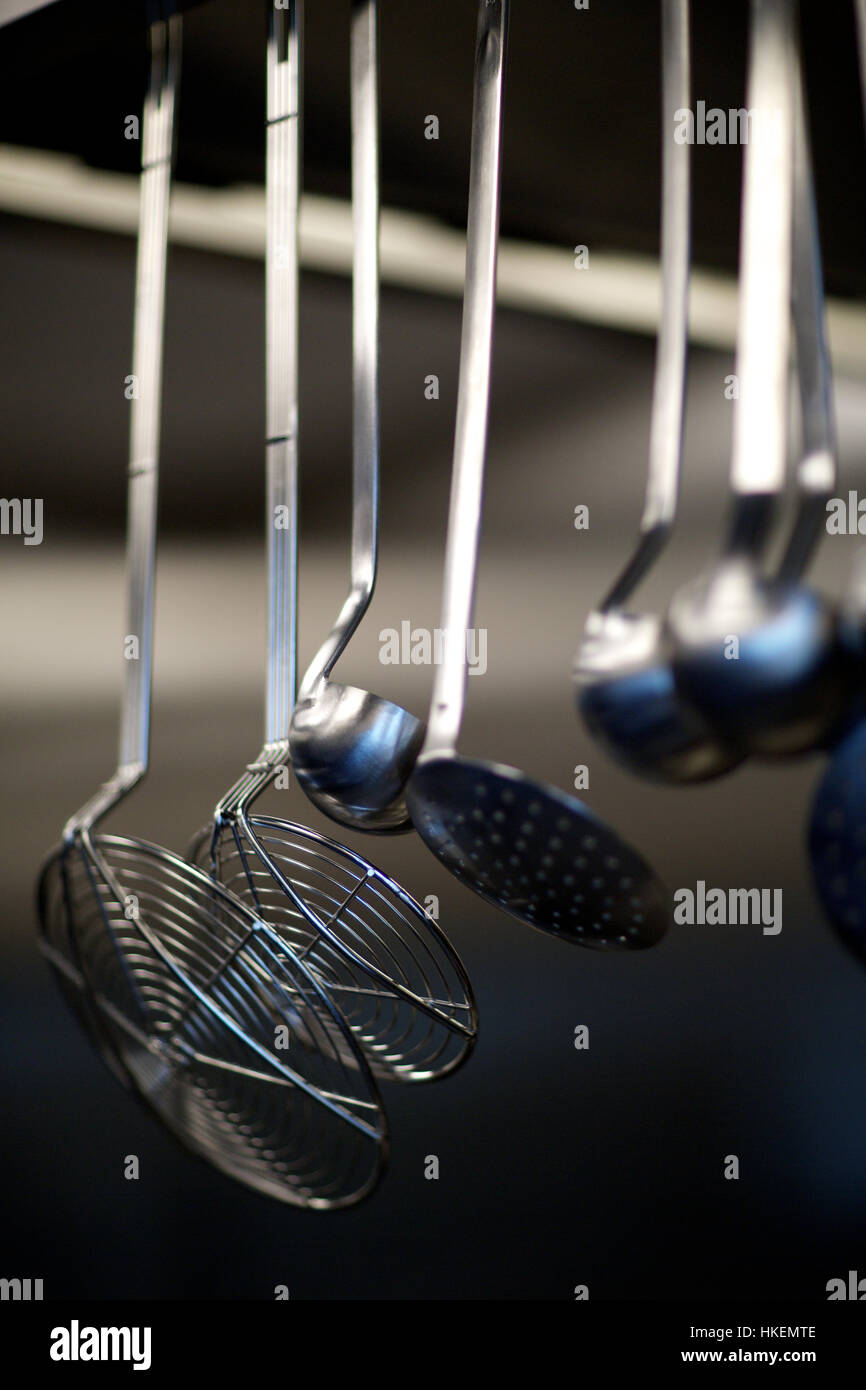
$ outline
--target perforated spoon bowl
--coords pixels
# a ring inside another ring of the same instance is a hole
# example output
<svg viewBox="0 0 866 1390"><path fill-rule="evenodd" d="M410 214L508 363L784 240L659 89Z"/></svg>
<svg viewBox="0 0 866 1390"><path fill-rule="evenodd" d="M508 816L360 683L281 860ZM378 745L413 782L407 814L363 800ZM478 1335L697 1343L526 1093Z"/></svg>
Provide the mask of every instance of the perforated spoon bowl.
<svg viewBox="0 0 866 1390"><path fill-rule="evenodd" d="M407 803L418 833L444 866L478 895L525 922L569 941L599 948L636 948L654 944L665 933L669 914L664 891L644 861L576 799L502 764L461 757L456 751L466 692L466 637L471 625L480 523L489 399L497 253L503 84L509 0L480 0L475 67L466 270L454 458L445 563L442 628L445 635L444 659L436 671L426 741L408 786Z"/></svg>
<svg viewBox="0 0 866 1390"><path fill-rule="evenodd" d="M290 728L291 755L296 778L311 801L329 818L352 829L385 834L411 830L403 791L423 740L424 725L401 706L361 688L335 681L331 674L370 605L376 580L378 543L379 442L378 409L378 224L379 220L376 7L369 0L353 0L351 66L353 246L353 519L350 592L335 625L304 676Z"/></svg>

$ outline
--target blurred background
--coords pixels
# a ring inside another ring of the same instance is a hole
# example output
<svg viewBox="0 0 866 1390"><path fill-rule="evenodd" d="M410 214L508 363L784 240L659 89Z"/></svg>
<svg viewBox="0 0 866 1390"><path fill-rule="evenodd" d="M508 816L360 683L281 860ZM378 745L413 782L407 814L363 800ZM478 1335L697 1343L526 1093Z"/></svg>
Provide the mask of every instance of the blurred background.
<svg viewBox="0 0 866 1390"><path fill-rule="evenodd" d="M675 927L658 949L624 959L571 949L500 914L465 892L414 838L348 840L422 899L432 894L478 991L480 1043L463 1072L438 1086L385 1091L394 1149L383 1183L363 1207L334 1215L301 1214L247 1193L182 1153L119 1089L77 1032L35 950L34 880L65 819L114 767L123 608L122 568L138 146L123 139L124 116L140 109L145 69L145 7L61 0L0 29L0 450L3 496L44 498L44 543L0 537L0 717L3 723L2 1138L0 1275L44 1278L46 1298L266 1298L285 1283L295 1299L569 1299L585 1283L592 1299L823 1298L827 1280L866 1267L866 978L821 917L804 851L804 825L822 759L745 769L704 788L662 789L630 779L591 744L574 711L570 667L584 619L626 557L639 521L649 433L659 209L659 55L657 6L631 0L576 10L564 0L514 1L506 97L502 270L476 626L488 628L488 672L470 683L462 751L511 763L568 790L578 763L590 766L589 804L641 852L668 886L782 887L785 926L774 938L752 927ZM263 466L263 151L265 6L254 0L207 0L186 14L173 242L169 259L152 767L146 783L108 826L182 850L260 743L264 659ZM460 331L459 267L465 214L475 11L471 0L381 6L383 277L381 338L382 538L378 592L339 675L426 714L430 669L379 663L383 629L437 626ZM301 669L319 645L348 588L351 305L347 266L349 4L307 6L304 111L306 216L301 301ZM842 495L866 483L866 166L852 5L804 6L803 27L835 365ZM730 440L740 149L694 149L695 292L681 525L639 603L657 609L719 546ZM695 6L693 92L710 106L743 106L746 5ZM857 539L825 540L813 576L831 594L845 585ZM273 795L280 813L332 831L296 790ZM141 1180L123 1180L125 1155L140 1156ZM574 245L589 247L589 270L573 271ZM576 1025L589 1025L590 1050L574 1050ZM729 1154L740 1156L740 1181L723 1180ZM440 140L424 140L427 115L439 115ZM576 505L589 506L589 530L574 530ZM430 1154L440 1158L439 1181L423 1177ZM424 399L428 375L439 376L439 400Z"/></svg>

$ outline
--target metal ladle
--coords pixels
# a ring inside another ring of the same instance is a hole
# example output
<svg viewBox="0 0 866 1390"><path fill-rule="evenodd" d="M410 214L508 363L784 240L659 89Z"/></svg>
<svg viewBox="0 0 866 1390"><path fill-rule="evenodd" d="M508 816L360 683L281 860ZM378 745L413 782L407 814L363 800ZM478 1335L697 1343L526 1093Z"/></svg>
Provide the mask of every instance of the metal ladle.
<svg viewBox="0 0 866 1390"><path fill-rule="evenodd" d="M445 635L444 659L436 671L426 740L407 789L407 803L416 829L439 860L473 892L525 922L572 942L603 948L633 948L654 945L668 928L669 907L663 889L643 860L577 800L504 765L458 756L456 749L466 694L466 642L472 619L480 523L489 398L497 254L503 81L509 0L480 0L476 51L465 285L454 458L445 560L442 627Z"/></svg>
<svg viewBox="0 0 866 1390"><path fill-rule="evenodd" d="M866 765L866 577L866 547L859 548L851 583L843 605L841 625L842 640L859 666L859 679L847 727L838 739L814 795L810 815L807 840L813 880L825 913L845 944L861 962L866 963ZM861 90L864 118L866 123L866 0L856 0Z"/></svg>
<svg viewBox="0 0 866 1390"><path fill-rule="evenodd" d="M590 733L623 765L646 778L676 782L700 781L725 773L742 761L742 753L715 733L709 724L677 694L661 615L630 613L625 605L666 547L675 520L681 473L687 348L690 241L690 146L672 139L675 112L690 109L689 0L662 0L662 109L661 314L656 357L647 487L638 545L604 600L588 617L574 666L579 708Z"/></svg>
<svg viewBox="0 0 866 1390"><path fill-rule="evenodd" d="M405 785L423 741L424 725L402 707L358 687L332 680L332 672L368 609L374 590L377 566L379 470L378 383L378 149L376 11L374 0L353 0L351 64L353 247L353 514L351 557L351 588L336 623L305 673L292 719L290 734L292 762L297 780L313 804L332 820L356 830L380 833L404 832L411 828L404 797Z"/></svg>
<svg viewBox="0 0 866 1390"><path fill-rule="evenodd" d="M376 1076L410 1082L438 1079L459 1067L471 1052L477 1034L477 1014L471 985L458 955L435 920L395 882L354 851L305 826L277 817L252 813L253 804L289 764L289 723L295 691L297 556L297 447L298 281L297 220L299 196L300 0L291 0L287 9L274 15L283 28L268 50L267 223L266 281L268 336L266 357L268 632L264 746L216 806L213 819L194 839L189 854L263 920L292 957L302 959L340 1009ZM354 34L371 35L372 7L362 4L355 9Z"/></svg>
<svg viewBox="0 0 866 1390"><path fill-rule="evenodd" d="M169 851L141 839L96 833L96 826L144 778L148 765L157 490L167 227L174 110L179 60L180 18L152 23L150 75L142 123L142 164L133 364L138 391L132 402L128 492L128 634L138 639L138 651L125 662L119 764L116 773L65 825L62 842L42 869L38 887L40 946L73 1010L113 1072L184 1146L248 1188L301 1208L352 1206L375 1187L386 1157L388 1128L366 1057L314 974L255 914L197 869Z"/></svg>
<svg viewBox="0 0 866 1390"><path fill-rule="evenodd" d="M814 300L817 271L806 170L808 158L793 6L789 0L753 0L748 108L766 121L746 147L741 248L741 282L737 366L740 393L735 405L731 489L735 503L723 555L709 574L677 593L668 611L668 631L674 643L673 666L678 690L720 734L748 752L772 757L789 756L819 746L840 719L850 683L850 667L837 639L835 615L830 605L799 582L820 530L824 503L835 474L826 372L811 306L803 306L799 286L803 282ZM796 207L798 252L796 311L813 343L801 359L805 453L800 469L800 513L777 579L767 580L759 569L785 479L792 214ZM771 114L777 117L774 131L768 128ZM806 381L802 370L819 374Z"/></svg>

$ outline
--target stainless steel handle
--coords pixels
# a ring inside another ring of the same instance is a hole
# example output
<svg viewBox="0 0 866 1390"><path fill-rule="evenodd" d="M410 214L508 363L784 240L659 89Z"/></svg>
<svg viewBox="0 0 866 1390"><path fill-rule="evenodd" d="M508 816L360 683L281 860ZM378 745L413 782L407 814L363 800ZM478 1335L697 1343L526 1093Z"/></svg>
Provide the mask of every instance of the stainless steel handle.
<svg viewBox="0 0 866 1390"><path fill-rule="evenodd" d="M689 34L689 0L662 0L663 73L663 107L661 261L663 293L654 382L648 483L642 529L646 532L660 526L669 527L676 510L681 465L688 322L690 240L690 146L686 143L679 144L673 139L674 113L690 107Z"/></svg>
<svg viewBox="0 0 866 1390"><path fill-rule="evenodd" d="M141 173L132 372L135 387L131 402L127 513L126 568L127 600L126 637L136 639L138 652L125 654L119 742L119 762L114 774L67 822L63 833L66 840L93 828L144 775L148 764L152 666L155 557L168 216L176 100L180 64L181 20L178 16L156 20L149 28L150 65L141 126Z"/></svg>
<svg viewBox="0 0 866 1390"><path fill-rule="evenodd" d="M336 622L311 663L302 681L302 697L311 693L322 678L329 676L369 607L375 586L377 563L379 488L379 419L378 378L379 326L379 175L377 21L377 0L353 0L351 30L352 203L353 215L353 482L350 590Z"/></svg>
<svg viewBox="0 0 866 1390"><path fill-rule="evenodd" d="M353 252L353 522L351 572L353 588L365 594L367 607L374 588L377 552L379 468L378 385L379 315L379 172L377 78L377 0L354 0L351 31L352 189L354 247Z"/></svg>
<svg viewBox="0 0 866 1390"><path fill-rule="evenodd" d="M302 0L293 0L282 10L271 5L267 60L266 209L266 493L268 596L268 649L265 724L266 746L287 740L296 682L297 564L298 303L298 220L300 173L299 122Z"/></svg>
<svg viewBox="0 0 866 1390"><path fill-rule="evenodd" d="M831 363L827 339L819 228L816 210L805 91L801 64L797 79L794 167L793 281L792 294L802 426L802 454L798 469L799 504L795 521L777 576L786 584L799 581L826 522L826 502L836 486L838 466Z"/></svg>
<svg viewBox="0 0 866 1390"><path fill-rule="evenodd" d="M661 311L656 353L647 484L638 545L600 606L602 612L623 606L650 568L669 537L677 509L681 472L688 335L691 199L691 150L687 142L678 143L673 136L676 112L690 109L689 0L662 0L662 86Z"/></svg>
<svg viewBox="0 0 866 1390"><path fill-rule="evenodd" d="M861 97L863 105L864 127L866 127L866 0L855 0L857 24L861 93Z"/></svg>
<svg viewBox="0 0 866 1390"><path fill-rule="evenodd" d="M179 17L153 24L150 30L151 63L142 119L142 164L136 278L134 334L132 369L136 392L131 401L127 538L127 635L138 640L138 658L125 660L124 692L120 734L119 770L127 775L145 772L148 758L151 689L155 550L168 220L175 105L181 29Z"/></svg>
<svg viewBox="0 0 866 1390"><path fill-rule="evenodd" d="M739 314L736 365L740 391L734 409L731 489L741 496L778 495L785 484L790 317L794 126L795 122L795 39L794 6L791 0L752 0L752 23L747 102L753 120L744 160L744 188L741 220Z"/></svg>
<svg viewBox="0 0 866 1390"><path fill-rule="evenodd" d="M472 620L480 528L489 405L498 241L503 91L509 0L479 0L473 103L465 281L454 454L445 559L441 626L446 644L442 663L436 667L428 728L422 755L454 748L462 719L467 680L466 639Z"/></svg>

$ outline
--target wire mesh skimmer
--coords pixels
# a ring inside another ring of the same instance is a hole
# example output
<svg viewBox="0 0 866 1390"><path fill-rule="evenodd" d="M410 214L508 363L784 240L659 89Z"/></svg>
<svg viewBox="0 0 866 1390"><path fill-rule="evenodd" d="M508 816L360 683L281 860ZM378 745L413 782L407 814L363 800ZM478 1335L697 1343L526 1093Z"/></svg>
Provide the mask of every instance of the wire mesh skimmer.
<svg viewBox="0 0 866 1390"><path fill-rule="evenodd" d="M139 641L138 655L126 662L118 771L66 825L61 845L46 862L37 888L41 947L71 1005L113 1072L192 1151L249 1188L298 1206L325 1208L354 1204L375 1186L387 1151L386 1122L370 1067L344 1020L310 970L268 926L199 869L147 841L94 833L96 825L145 775L148 759L158 455L168 200L181 21L173 16L151 24L151 70L144 111L134 364L139 389L131 420L127 548L129 633Z"/></svg>
<svg viewBox="0 0 866 1390"><path fill-rule="evenodd" d="M296 686L297 470L297 214L299 187L298 95L300 3L282 11L289 34L285 59L270 66L268 91L267 322L267 470L268 654L264 748L217 805L213 821L194 837L189 855L261 917L314 973L340 1009L378 1077L420 1082L444 1076L463 1062L474 1044L478 1020L471 985L459 958L433 917L392 879L355 852L313 830L280 818L249 814L253 803L289 764L289 727ZM369 67L375 36L375 5L363 0L352 8L353 66Z"/></svg>

